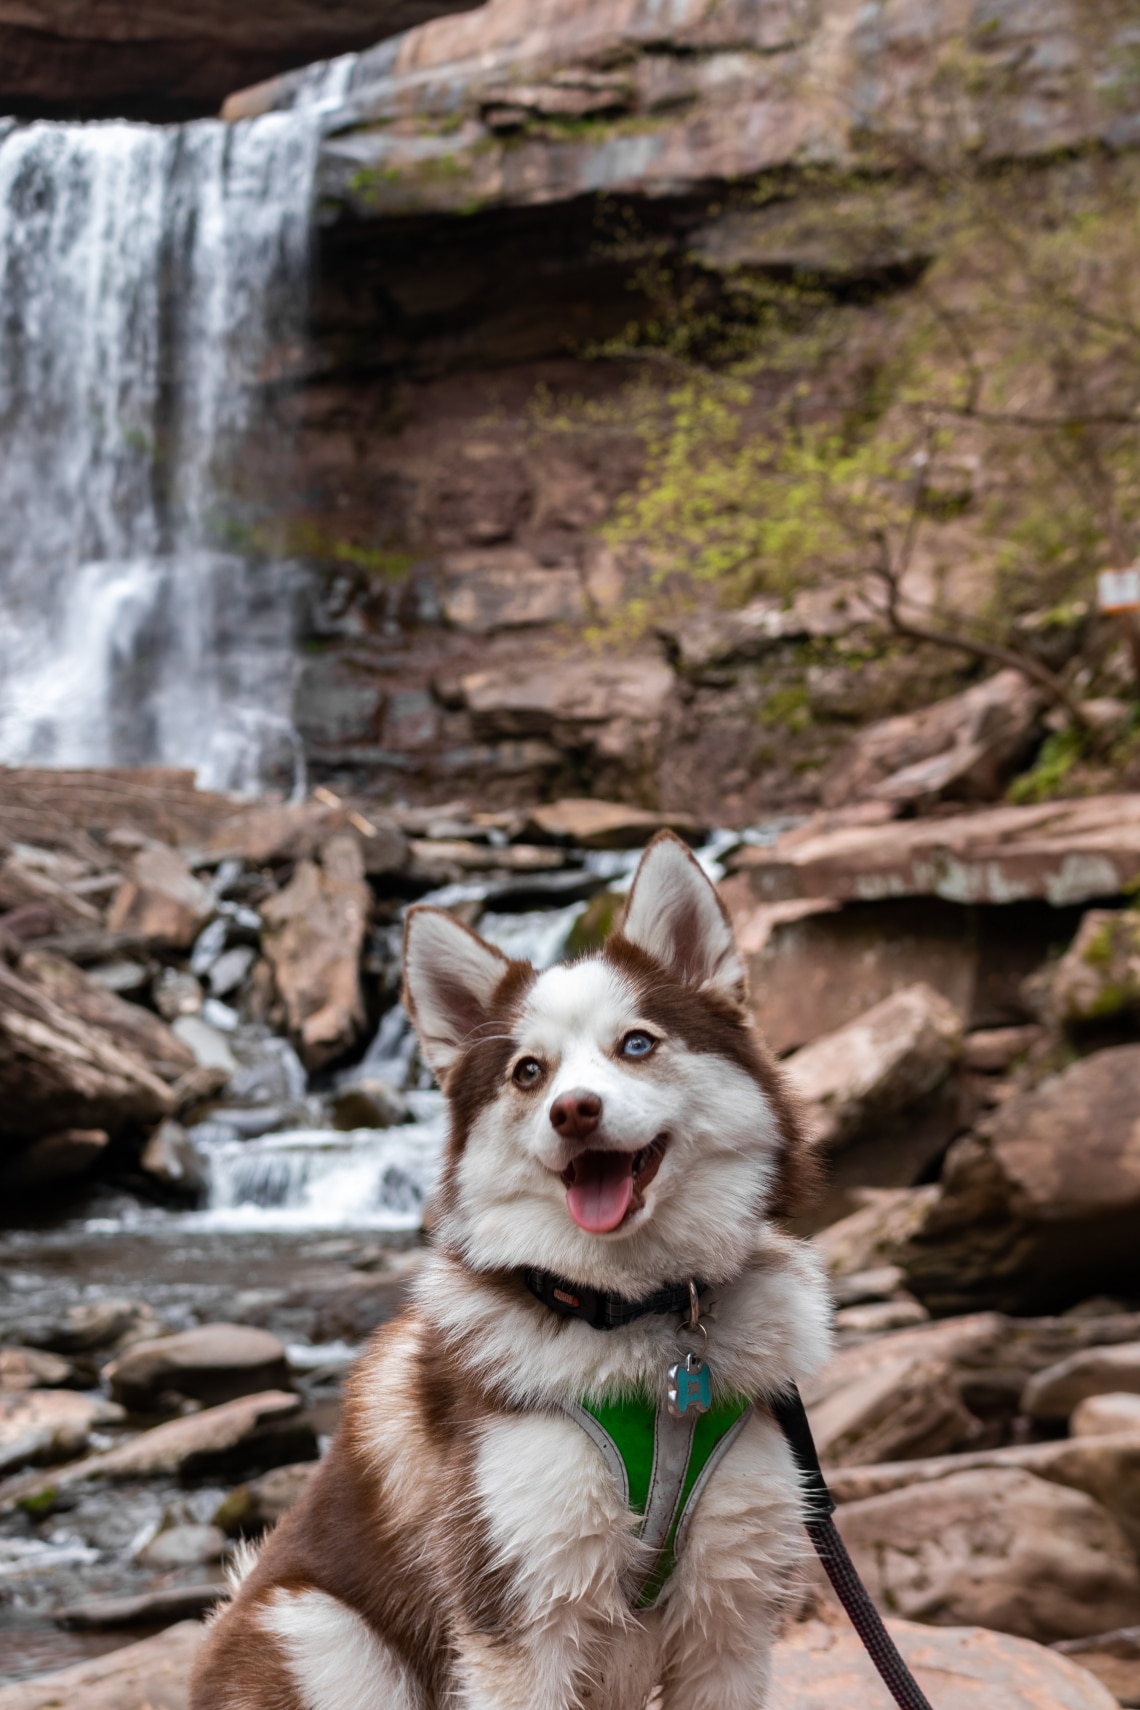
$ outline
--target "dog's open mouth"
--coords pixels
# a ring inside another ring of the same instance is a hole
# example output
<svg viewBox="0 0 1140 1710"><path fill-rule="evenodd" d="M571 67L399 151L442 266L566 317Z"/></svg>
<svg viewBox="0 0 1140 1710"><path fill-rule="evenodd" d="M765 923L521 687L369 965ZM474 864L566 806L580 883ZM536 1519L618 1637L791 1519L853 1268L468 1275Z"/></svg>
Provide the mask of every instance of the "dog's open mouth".
<svg viewBox="0 0 1140 1710"><path fill-rule="evenodd" d="M656 1175L666 1148L666 1136L662 1134L635 1153L612 1150L588 1150L580 1153L561 1174L567 1189L567 1205L573 1219L580 1228L591 1233L608 1233L617 1229L643 1205L645 1189Z"/></svg>

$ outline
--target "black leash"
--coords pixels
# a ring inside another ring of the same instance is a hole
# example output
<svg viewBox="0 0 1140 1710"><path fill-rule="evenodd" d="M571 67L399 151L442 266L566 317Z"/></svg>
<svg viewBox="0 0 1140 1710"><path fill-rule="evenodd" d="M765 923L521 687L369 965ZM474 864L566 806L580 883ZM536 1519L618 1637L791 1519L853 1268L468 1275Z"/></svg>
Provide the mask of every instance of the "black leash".
<svg viewBox="0 0 1140 1710"><path fill-rule="evenodd" d="M821 1470L807 1417L798 1389L794 1385L771 1405L771 1410L788 1443L800 1471L808 1497L808 1509L804 1525L841 1604L899 1710L932 1710L928 1698L912 1675L866 1591L832 1517L836 1507Z"/></svg>

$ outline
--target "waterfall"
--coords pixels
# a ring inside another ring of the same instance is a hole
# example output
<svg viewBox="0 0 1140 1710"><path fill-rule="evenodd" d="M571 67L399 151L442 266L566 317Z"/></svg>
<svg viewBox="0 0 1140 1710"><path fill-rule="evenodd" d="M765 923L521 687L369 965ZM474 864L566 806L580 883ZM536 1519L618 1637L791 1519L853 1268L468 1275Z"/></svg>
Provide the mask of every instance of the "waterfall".
<svg viewBox="0 0 1140 1710"><path fill-rule="evenodd" d="M303 340L313 184L323 113L345 90L353 62L340 60L309 80L295 109L230 126L212 120L169 128L124 122L0 125L0 762L51 765L171 763L193 767L208 786L246 790L296 773L297 747L291 724L293 575L261 500L243 487L244 451L254 429L265 439L263 385L295 363Z"/></svg>

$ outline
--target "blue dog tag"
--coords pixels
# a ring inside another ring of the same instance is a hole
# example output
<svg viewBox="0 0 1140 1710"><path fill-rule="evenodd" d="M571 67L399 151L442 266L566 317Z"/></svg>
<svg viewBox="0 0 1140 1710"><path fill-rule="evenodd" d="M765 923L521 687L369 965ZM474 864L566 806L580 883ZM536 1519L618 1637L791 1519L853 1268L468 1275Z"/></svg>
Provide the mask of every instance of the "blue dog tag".
<svg viewBox="0 0 1140 1710"><path fill-rule="evenodd" d="M711 1374L708 1365L691 1353L686 1356L685 1361L670 1368L667 1401L668 1412L674 1417L683 1418L708 1412L712 1407Z"/></svg>

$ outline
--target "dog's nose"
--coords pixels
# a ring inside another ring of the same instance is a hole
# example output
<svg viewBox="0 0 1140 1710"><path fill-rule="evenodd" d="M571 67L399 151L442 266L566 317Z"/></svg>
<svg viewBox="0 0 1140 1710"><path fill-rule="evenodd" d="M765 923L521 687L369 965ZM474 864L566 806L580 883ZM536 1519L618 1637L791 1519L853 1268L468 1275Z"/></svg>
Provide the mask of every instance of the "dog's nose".
<svg viewBox="0 0 1140 1710"><path fill-rule="evenodd" d="M555 1100L550 1109L550 1121L557 1132L564 1138L575 1140L585 1139L597 1129L602 1114L602 1100L597 1094L581 1089L572 1089Z"/></svg>

